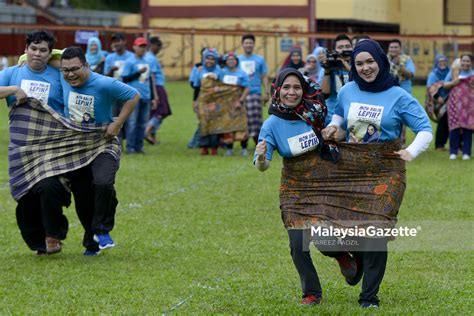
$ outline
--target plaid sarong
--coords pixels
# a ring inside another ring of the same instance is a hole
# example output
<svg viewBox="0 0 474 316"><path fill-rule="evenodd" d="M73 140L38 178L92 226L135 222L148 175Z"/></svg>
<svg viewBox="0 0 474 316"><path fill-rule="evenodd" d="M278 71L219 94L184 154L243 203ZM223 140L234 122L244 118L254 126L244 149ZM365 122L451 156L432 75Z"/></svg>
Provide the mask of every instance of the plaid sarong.
<svg viewBox="0 0 474 316"><path fill-rule="evenodd" d="M106 152L112 154L118 161L121 153L119 142L116 137L109 139L105 137L106 124L87 124L79 125L60 115L47 105L43 105L36 99L29 98L25 104L13 105L9 114L10 143L8 149L9 172L11 192L13 197L17 201L31 189L36 183L46 178L59 175L84 167L94 160L101 153Z"/></svg>
<svg viewBox="0 0 474 316"><path fill-rule="evenodd" d="M243 93L243 88L239 86L225 84L217 80L210 78L204 78L201 82L201 87L198 102L198 117L200 124L200 128L201 136L234 132L243 132L247 130L247 121L245 107L240 105L239 99Z"/></svg>
<svg viewBox="0 0 474 316"><path fill-rule="evenodd" d="M262 114L262 109L263 103L261 94L251 94L246 97L246 105L247 115L248 129L249 137L258 137L261 128L263 123Z"/></svg>
<svg viewBox="0 0 474 316"><path fill-rule="evenodd" d="M397 216L405 188L405 163L394 151L401 149L399 140L393 142L364 144L344 143L339 143L341 158L337 164L321 159L319 155L313 151L297 157L284 159L281 181L280 194L280 206L284 224L287 229L309 229L313 225L331 225L348 227L348 223L355 223L360 227L370 225L383 228L392 228L396 225Z"/></svg>

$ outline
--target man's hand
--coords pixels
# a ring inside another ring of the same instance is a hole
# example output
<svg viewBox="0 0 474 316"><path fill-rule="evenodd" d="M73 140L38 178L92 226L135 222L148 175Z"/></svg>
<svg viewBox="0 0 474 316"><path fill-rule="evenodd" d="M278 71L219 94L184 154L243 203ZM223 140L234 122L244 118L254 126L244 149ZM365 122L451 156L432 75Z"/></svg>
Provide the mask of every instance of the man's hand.
<svg viewBox="0 0 474 316"><path fill-rule="evenodd" d="M340 58L338 59L342 62L344 69L344 70L348 71L352 70L351 69L349 62L342 58Z"/></svg>
<svg viewBox="0 0 474 316"><path fill-rule="evenodd" d="M118 123L120 122L115 121L108 125L106 131L106 136L107 138L111 138L116 136L119 134L121 127L122 129L122 124Z"/></svg>
<svg viewBox="0 0 474 316"><path fill-rule="evenodd" d="M147 67L144 67L140 69L139 72L140 73L145 73L147 71Z"/></svg>
<svg viewBox="0 0 474 316"><path fill-rule="evenodd" d="M261 162L265 162L267 149L266 141L264 140L263 140L256 145L256 147L255 151L257 155L257 160L259 160Z"/></svg>
<svg viewBox="0 0 474 316"><path fill-rule="evenodd" d="M335 134L336 136L337 128L337 127L333 125L327 127L322 130L321 131L322 136L324 140L334 140Z"/></svg>
<svg viewBox="0 0 474 316"><path fill-rule="evenodd" d="M27 98L27 96L25 92L20 88L18 88L14 94L15 97L17 101L17 104L22 104L26 102Z"/></svg>
<svg viewBox="0 0 474 316"><path fill-rule="evenodd" d="M408 162L413 160L413 156L405 149L404 149L394 152L399 155L401 159Z"/></svg>
<svg viewBox="0 0 474 316"><path fill-rule="evenodd" d="M112 68L111 66L110 72L112 72L112 73L118 70L119 68L117 66L113 66Z"/></svg>

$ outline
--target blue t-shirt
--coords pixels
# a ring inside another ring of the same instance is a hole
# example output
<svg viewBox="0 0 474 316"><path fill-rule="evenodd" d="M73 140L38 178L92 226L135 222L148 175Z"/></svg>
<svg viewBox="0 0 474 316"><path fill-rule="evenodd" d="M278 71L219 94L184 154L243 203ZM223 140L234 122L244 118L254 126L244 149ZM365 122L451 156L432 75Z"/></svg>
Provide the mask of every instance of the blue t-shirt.
<svg viewBox="0 0 474 316"><path fill-rule="evenodd" d="M194 80L195 82L197 75L198 77L199 70L197 66L195 65L194 65L191 71L188 81L192 83L194 83Z"/></svg>
<svg viewBox="0 0 474 316"><path fill-rule="evenodd" d="M127 101L134 98L137 93L135 89L113 78L101 75L91 71L89 79L80 87L71 87L63 78L61 81L64 93L65 115L72 120L79 123L109 123L113 121L112 114L112 107L117 100L122 101Z"/></svg>
<svg viewBox="0 0 474 316"><path fill-rule="evenodd" d="M415 98L400 87L395 86L381 92L373 93L360 90L358 86L355 82L350 82L343 87L338 95L337 104L335 114L344 117L344 120L347 133L346 141L357 142L383 142L398 139L401 133L402 125L406 125L416 133L423 131L427 131L431 132L432 128L428 117L425 111L421 105Z"/></svg>
<svg viewBox="0 0 474 316"><path fill-rule="evenodd" d="M400 82L400 87L406 91L411 94L412 92L412 81L411 79L407 79ZM412 59L410 58L409 57L405 65L405 68L412 73L413 77L415 74L415 66Z"/></svg>
<svg viewBox="0 0 474 316"><path fill-rule="evenodd" d="M47 104L57 112L62 114L64 113L63 94L60 81L62 77L58 69L52 67L47 65L45 70L41 72L33 72L27 64L20 66L16 66L10 67L0 72L0 86L16 86L21 88L25 92L27 96L35 98ZM13 95L6 98L8 106L11 106L17 100Z"/></svg>
<svg viewBox="0 0 474 316"><path fill-rule="evenodd" d="M242 70L238 68L233 72L227 67L225 67L221 72L219 78L217 78L221 81L226 84L237 85L241 86L245 88L249 87L249 78L247 74Z"/></svg>
<svg viewBox="0 0 474 316"><path fill-rule="evenodd" d="M122 77L131 75L135 73L139 72L139 70L145 67L147 70L143 73L140 74L140 77L132 81L128 82L128 84L137 90L140 94L142 99L147 100L151 100L150 77L151 75L156 73L158 69L157 70L156 62L153 62L144 58L138 58L135 54L132 57L126 60L122 75Z"/></svg>
<svg viewBox="0 0 474 316"><path fill-rule="evenodd" d="M436 82L444 80L444 78L442 79L438 78L433 70L429 75L427 81L426 86L429 87L436 83Z"/></svg>
<svg viewBox="0 0 474 316"><path fill-rule="evenodd" d="M222 70L221 69L219 66L215 66L214 69L211 70L203 66L201 69L202 70L199 70L194 78L193 85L195 87L200 87L201 85L201 80L211 74L215 74L217 79L219 78Z"/></svg>
<svg viewBox="0 0 474 316"><path fill-rule="evenodd" d="M148 51L145 55L144 58L147 59L152 63L154 62L156 65L157 71L155 74L155 82L157 86L164 86L165 82L165 77L163 73L161 65L158 59L152 52Z"/></svg>
<svg viewBox="0 0 474 316"><path fill-rule="evenodd" d="M459 78L461 79L469 76L474 74L474 70L468 71L460 70L459 73ZM445 79L444 78L444 82L449 82L453 80L452 77L452 70L450 70L447 75Z"/></svg>
<svg viewBox="0 0 474 316"><path fill-rule="evenodd" d="M280 155L285 158L289 158L301 155L317 148L319 141L312 129L312 127L302 120L285 120L274 115L270 115L263 124L259 136L259 142L265 139L267 146L266 160L272 160L274 150L277 150ZM254 153L254 162L257 157Z"/></svg>
<svg viewBox="0 0 474 316"><path fill-rule="evenodd" d="M261 77L268 74L268 67L263 57L259 55L252 54L252 55L247 57L244 53L238 57L239 61L239 66L249 77L250 83L249 90L249 94L261 94L261 87L262 81Z"/></svg>
<svg viewBox="0 0 474 316"><path fill-rule="evenodd" d="M329 97L325 100L327 108L327 115L325 121L325 127L330 123L336 107L338 93L345 84L349 82L349 72L341 69L337 69L330 72L330 93ZM321 85L322 83L322 79L319 83ZM323 70L323 77L324 75L324 68Z"/></svg>
<svg viewBox="0 0 474 316"><path fill-rule="evenodd" d="M134 55L133 53L129 51L125 51L122 55L120 55L115 52L107 55L104 66L104 74L107 74L113 66L114 66L118 67L118 71L117 69L113 74L113 77L118 80L121 80L121 78L123 70L125 63L126 60Z"/></svg>

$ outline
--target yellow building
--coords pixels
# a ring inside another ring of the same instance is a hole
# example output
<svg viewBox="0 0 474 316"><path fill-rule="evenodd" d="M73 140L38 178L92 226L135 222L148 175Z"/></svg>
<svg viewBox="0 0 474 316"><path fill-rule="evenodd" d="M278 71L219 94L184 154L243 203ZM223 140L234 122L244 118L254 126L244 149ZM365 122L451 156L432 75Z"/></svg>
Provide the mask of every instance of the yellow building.
<svg viewBox="0 0 474 316"><path fill-rule="evenodd" d="M306 33L317 28L317 33L332 32L332 34L321 35L317 38L334 38L334 32L351 34L368 33L377 38L377 33L393 34L394 39L401 35L471 36L464 41L443 39L409 39L402 37L405 49L413 58L417 67L417 76L426 76L429 72L436 52L444 52L453 57L457 50L472 51L474 0L294 0L290 2L281 0L235 0L225 2L221 0L142 0L142 15L127 16L122 19L122 26L144 27L151 30L151 35L159 35L164 42L164 49L159 55L167 76L174 78L183 78L187 76L193 64L200 59L199 53L202 47L215 47L222 53L233 51L241 52L240 41L242 33L263 31L272 33L263 33L257 36L256 53L263 55L266 59L272 74L276 72L288 54L288 49L293 45L300 45L306 55L313 47ZM203 29L216 30L215 32L198 32ZM327 41L321 43L330 47L332 43ZM297 36L293 33L304 33ZM162 30L157 32L152 29Z"/></svg>

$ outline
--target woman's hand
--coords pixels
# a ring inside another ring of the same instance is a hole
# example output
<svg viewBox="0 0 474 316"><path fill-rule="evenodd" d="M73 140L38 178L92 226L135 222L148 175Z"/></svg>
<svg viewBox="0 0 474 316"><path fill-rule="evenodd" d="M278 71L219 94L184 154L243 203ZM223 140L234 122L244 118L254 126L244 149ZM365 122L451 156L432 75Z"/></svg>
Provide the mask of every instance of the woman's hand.
<svg viewBox="0 0 474 316"><path fill-rule="evenodd" d="M337 127L333 125L331 125L321 130L321 133L324 140L334 140L336 135L337 129Z"/></svg>
<svg viewBox="0 0 474 316"><path fill-rule="evenodd" d="M405 149L404 149L394 152L399 155L401 159L408 162L413 160L413 156L410 153L410 152Z"/></svg>
<svg viewBox="0 0 474 316"><path fill-rule="evenodd" d="M256 145L256 147L255 151L257 155L257 160L264 162L266 158L267 147L265 139Z"/></svg>

